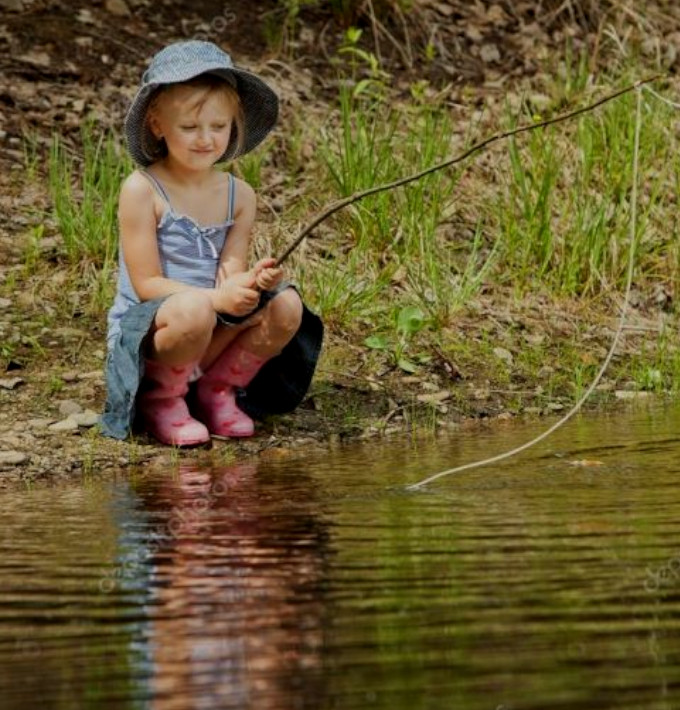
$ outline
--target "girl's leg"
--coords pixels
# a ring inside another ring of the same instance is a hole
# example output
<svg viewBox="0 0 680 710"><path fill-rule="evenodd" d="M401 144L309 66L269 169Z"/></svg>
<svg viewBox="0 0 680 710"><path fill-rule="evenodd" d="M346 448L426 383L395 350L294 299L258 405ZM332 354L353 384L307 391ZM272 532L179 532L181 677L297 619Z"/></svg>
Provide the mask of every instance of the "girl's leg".
<svg viewBox="0 0 680 710"><path fill-rule="evenodd" d="M302 317L302 301L294 289L290 288L278 294L259 312L242 324L230 327L218 326L213 333L213 337L201 361L201 368L206 372L226 349L235 344L256 355L268 359L279 353L298 331Z"/></svg>
<svg viewBox="0 0 680 710"><path fill-rule="evenodd" d="M266 361L279 353L295 334L299 328L302 316L302 303L297 293L292 289L286 289L271 300L265 308L235 332L220 332L219 327L201 364L205 374L199 381L197 389L197 401L201 420L205 422L212 433L223 436L251 436L255 430L251 419L236 406L234 387L246 387Z"/></svg>
<svg viewBox="0 0 680 710"><path fill-rule="evenodd" d="M191 417L184 398L188 390L188 381L211 340L216 319L210 299L199 293L185 292L170 296L159 309L156 316L143 380L138 400L139 413L147 430L161 442L179 446L203 443L209 440L209 433L204 425Z"/></svg>
<svg viewBox="0 0 680 710"><path fill-rule="evenodd" d="M171 296L161 305L156 315L152 340L149 355L150 359L170 365L179 365L200 360L210 345L215 327L216 318L210 297L199 292L182 292Z"/></svg>

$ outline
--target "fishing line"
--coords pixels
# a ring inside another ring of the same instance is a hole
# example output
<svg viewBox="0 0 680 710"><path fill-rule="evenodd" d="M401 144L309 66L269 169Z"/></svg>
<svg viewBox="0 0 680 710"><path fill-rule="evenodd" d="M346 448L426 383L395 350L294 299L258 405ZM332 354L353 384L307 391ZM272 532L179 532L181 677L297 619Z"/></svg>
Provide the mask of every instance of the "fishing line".
<svg viewBox="0 0 680 710"><path fill-rule="evenodd" d="M635 87L636 95L636 106L633 155L632 162L632 182L630 202L630 222L629 226L630 236L626 287L618 325L612 344L598 373L584 394L564 416L546 430L531 440L511 450L492 457L451 468L432 475L416 483L406 486L407 491L417 490L441 478L463 471L502 461L527 450L545 439L571 419L583 406L603 377L614 355L625 324L633 280L637 222L637 196L639 161L639 138L640 134L642 93L640 83Z"/></svg>
<svg viewBox="0 0 680 710"><path fill-rule="evenodd" d="M666 99L646 85L659 79L663 75L655 75L628 86L584 107L556 117L495 134L477 143L459 155L421 171L389 183L368 188L333 203L303 228L276 262L279 267L313 230L334 213L368 196L399 187L456 164L483 150L492 144L515 135L562 122L591 111L608 102L632 91L636 92L636 105L632 167L632 182L630 203L629 248L627 276L624 298L617 328L610 348L595 378L582 396L564 416L542 433L531 440L509 451L478 461L468 463L439 472L406 487L410 491L417 490L441 478L463 471L502 461L529 449L545 439L571 419L582 407L600 382L609 366L617 348L626 320L633 280L636 242L639 162L639 145L641 121L642 87L659 99L680 110L680 105Z"/></svg>

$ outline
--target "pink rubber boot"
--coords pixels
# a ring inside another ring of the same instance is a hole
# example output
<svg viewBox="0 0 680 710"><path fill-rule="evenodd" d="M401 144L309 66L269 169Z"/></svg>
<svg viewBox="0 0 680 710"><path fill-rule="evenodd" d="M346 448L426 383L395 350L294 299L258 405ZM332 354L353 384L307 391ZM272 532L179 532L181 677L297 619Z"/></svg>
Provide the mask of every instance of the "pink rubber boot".
<svg viewBox="0 0 680 710"><path fill-rule="evenodd" d="M212 435L227 437L248 437L254 434L254 421L236 405L234 387L244 387L249 384L261 367L269 358L256 355L235 344L225 350L198 381L196 391L196 414L206 425Z"/></svg>
<svg viewBox="0 0 680 710"><path fill-rule="evenodd" d="M202 444L210 440L209 432L202 423L192 418L184 398L188 390L188 380L196 365L192 363L182 366L171 366L156 361L146 360L145 374L141 393L138 398L138 410L146 430L162 443L177 446L188 446Z"/></svg>

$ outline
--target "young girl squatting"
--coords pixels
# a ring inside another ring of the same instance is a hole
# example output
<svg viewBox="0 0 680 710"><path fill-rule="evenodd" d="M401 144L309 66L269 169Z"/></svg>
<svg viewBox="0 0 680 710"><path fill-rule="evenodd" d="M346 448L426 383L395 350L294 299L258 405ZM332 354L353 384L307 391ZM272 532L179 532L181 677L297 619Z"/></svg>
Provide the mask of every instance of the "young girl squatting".
<svg viewBox="0 0 680 710"><path fill-rule="evenodd" d="M254 434L253 418L292 410L302 399L310 383L321 346L322 324L303 304L296 290L285 282L273 258L262 259L248 268L249 243L256 210L256 197L249 184L214 166L253 150L274 127L279 112L277 95L258 77L234 66L229 55L210 42L190 41L170 45L154 56L126 117L125 128L128 150L139 167L123 182L119 202L120 252L118 290L108 318L107 400L101 426L106 435L124 439L136 423L163 443L180 446L203 444L212 436L242 437Z"/></svg>

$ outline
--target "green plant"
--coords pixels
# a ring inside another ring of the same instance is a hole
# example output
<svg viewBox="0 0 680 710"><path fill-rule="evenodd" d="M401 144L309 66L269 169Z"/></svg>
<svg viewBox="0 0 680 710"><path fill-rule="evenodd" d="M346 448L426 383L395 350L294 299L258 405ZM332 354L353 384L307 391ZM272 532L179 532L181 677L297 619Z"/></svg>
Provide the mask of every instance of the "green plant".
<svg viewBox="0 0 680 710"><path fill-rule="evenodd" d="M30 274L34 273L40 263L41 257L41 243L44 237L45 227L43 222L30 228L24 247L22 260L25 270Z"/></svg>
<svg viewBox="0 0 680 710"><path fill-rule="evenodd" d="M133 169L130 160L123 152L115 135L109 132L96 136L94 124L86 121L81 129L82 156L74 156L57 134L53 136L49 161L49 186L54 215L62 238L67 259L72 263L86 268L89 263L96 268L110 268L115 261L117 253L117 198L123 177Z"/></svg>
<svg viewBox="0 0 680 710"><path fill-rule="evenodd" d="M421 331L427 321L422 310L414 306L406 306L398 311L395 315L395 333L393 337L378 334L367 337L364 341L364 345L372 349L385 351L390 353L396 366L405 372L412 373L417 370L417 366L412 359L418 359L421 363L427 360L427 356L420 355L415 358L408 356L408 350L409 344L414 335Z"/></svg>
<svg viewBox="0 0 680 710"><path fill-rule="evenodd" d="M65 383L63 379L56 374L52 374L49 379L47 387L47 392L48 396L52 396L61 392L63 388Z"/></svg>

